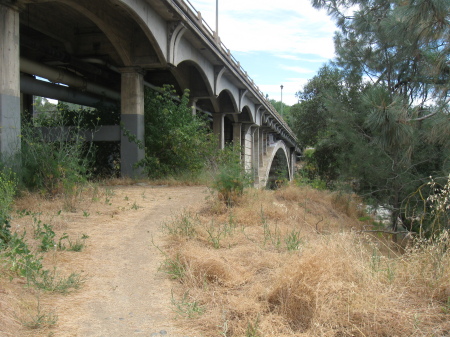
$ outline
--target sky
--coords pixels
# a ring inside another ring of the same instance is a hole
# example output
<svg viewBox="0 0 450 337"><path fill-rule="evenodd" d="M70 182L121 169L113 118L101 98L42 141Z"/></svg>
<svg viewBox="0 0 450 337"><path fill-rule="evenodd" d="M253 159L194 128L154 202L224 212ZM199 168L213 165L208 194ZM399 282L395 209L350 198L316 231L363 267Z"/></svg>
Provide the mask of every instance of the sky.
<svg viewBox="0 0 450 337"><path fill-rule="evenodd" d="M218 0L219 12L219 35L222 42L230 51L264 94L268 94L269 99L281 100L281 85L283 85L282 96L283 103L290 105L297 103L296 92L302 89L304 84L316 74L319 68L334 57L334 49L333 38L336 26L324 10L318 11L312 7L309 0ZM216 26L216 0L189 0L195 9L201 12L203 18L214 31Z"/></svg>

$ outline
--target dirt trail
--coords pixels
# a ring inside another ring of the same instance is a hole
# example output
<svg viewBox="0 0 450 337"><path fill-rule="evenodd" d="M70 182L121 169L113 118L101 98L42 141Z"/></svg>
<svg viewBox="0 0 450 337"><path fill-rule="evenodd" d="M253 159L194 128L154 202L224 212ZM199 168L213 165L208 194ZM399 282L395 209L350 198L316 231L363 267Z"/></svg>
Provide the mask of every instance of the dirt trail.
<svg viewBox="0 0 450 337"><path fill-rule="evenodd" d="M166 275L158 271L163 256L153 244L162 247L164 243L160 225L187 207L204 202L207 195L205 187L164 187L160 188L148 186L122 186L112 188L112 196L105 202L94 203L89 210L90 216L68 223L72 231L85 233L89 236L86 249L74 263L88 276L81 290L67 296L56 298L54 304L58 317L58 325L53 331L55 336L100 336L109 337L132 336L157 336L164 335L172 337L200 336L194 332L175 327L174 316L171 305L171 285Z"/></svg>

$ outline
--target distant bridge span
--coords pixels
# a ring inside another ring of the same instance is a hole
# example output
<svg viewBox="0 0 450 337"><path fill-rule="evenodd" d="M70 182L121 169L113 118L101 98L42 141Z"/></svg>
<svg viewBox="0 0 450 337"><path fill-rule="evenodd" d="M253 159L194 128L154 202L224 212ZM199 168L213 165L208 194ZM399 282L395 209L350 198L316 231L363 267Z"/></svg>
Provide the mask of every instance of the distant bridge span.
<svg viewBox="0 0 450 337"><path fill-rule="evenodd" d="M248 170L252 169L261 186L268 177L261 177L264 158L273 143L283 147L290 178L292 177L296 154L300 153L295 136L282 118L220 40L219 36L207 24L187 0L0 0L0 75L0 152L5 155L12 154L19 149L20 119L21 112L32 111L32 96L36 95L89 106L99 101L114 102L121 105L121 122L140 140L144 141L144 86L159 87L170 83L180 95L185 89L189 89L193 111L202 111L212 114L212 129L218 136L220 150L230 141L243 147L242 159ZM122 176L134 176L133 164L144 156L144 152L117 131L117 126L103 128L114 132L103 132L102 140L119 140L121 145ZM36 76L49 79L51 83L39 81Z"/></svg>

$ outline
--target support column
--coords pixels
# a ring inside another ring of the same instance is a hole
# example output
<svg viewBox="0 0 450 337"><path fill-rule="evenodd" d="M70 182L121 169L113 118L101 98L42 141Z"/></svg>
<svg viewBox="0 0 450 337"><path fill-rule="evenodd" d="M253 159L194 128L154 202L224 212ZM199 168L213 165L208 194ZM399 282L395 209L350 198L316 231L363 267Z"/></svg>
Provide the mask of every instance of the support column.
<svg viewBox="0 0 450 337"><path fill-rule="evenodd" d="M297 159L294 146L293 148L292 146L291 151L291 179L295 179L294 178L296 171L296 163Z"/></svg>
<svg viewBox="0 0 450 337"><path fill-rule="evenodd" d="M145 133L144 122L144 86L143 79L144 75L142 69L133 67L121 69L121 121L125 130L135 137L137 141L142 144L139 146L134 142L130 142L128 138L122 132L121 139L121 173L123 177L135 177L142 176L142 169L137 169L132 166L145 157L144 147L144 137Z"/></svg>
<svg viewBox="0 0 450 337"><path fill-rule="evenodd" d="M242 123L233 123L233 145L240 148L242 145L242 135L241 137L242 129Z"/></svg>
<svg viewBox="0 0 450 337"><path fill-rule="evenodd" d="M252 163L254 174L255 181L259 181L259 156L260 158L259 151L260 148L259 143L260 142L259 135L259 127L254 125L252 149L253 157L253 163Z"/></svg>
<svg viewBox="0 0 450 337"><path fill-rule="evenodd" d="M192 98L191 104L192 114L194 117L197 113L197 108L196 104L198 100L199 99L194 98L193 100Z"/></svg>
<svg viewBox="0 0 450 337"><path fill-rule="evenodd" d="M17 8L0 3L0 41L1 45L0 54L0 155L8 157L20 152L20 134L21 130L20 125L20 82L19 25L19 12Z"/></svg>
<svg viewBox="0 0 450 337"><path fill-rule="evenodd" d="M218 138L218 148L220 149L224 149L225 145L224 128L224 114L220 113L213 113L213 132Z"/></svg>
<svg viewBox="0 0 450 337"><path fill-rule="evenodd" d="M243 139L243 163L246 170L249 171L252 169L252 141L251 124L244 124L242 129Z"/></svg>
<svg viewBox="0 0 450 337"><path fill-rule="evenodd" d="M263 167L264 145L264 132L262 128L259 128L259 167Z"/></svg>

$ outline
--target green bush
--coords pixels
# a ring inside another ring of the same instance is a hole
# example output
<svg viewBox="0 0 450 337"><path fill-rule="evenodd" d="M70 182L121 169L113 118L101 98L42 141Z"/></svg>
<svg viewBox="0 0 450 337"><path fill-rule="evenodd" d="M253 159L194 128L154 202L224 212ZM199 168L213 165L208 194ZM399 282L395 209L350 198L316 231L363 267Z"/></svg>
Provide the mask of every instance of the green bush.
<svg viewBox="0 0 450 337"><path fill-rule="evenodd" d="M214 165L215 166L215 171L212 186L218 193L219 199L226 203L227 206L233 206L242 195L245 188L251 185L253 181L251 173L247 172L243 166L240 159L241 152L238 148L231 146L227 146L224 150L220 152L216 158Z"/></svg>
<svg viewBox="0 0 450 337"><path fill-rule="evenodd" d="M160 178L170 176L176 176L186 172L195 173L200 173L205 166L208 158L212 155L217 148L217 143L209 128L209 123L205 115L192 115L192 110L189 106L189 91L186 90L178 101L172 86L165 86L160 93L147 88L145 94L145 159L139 163L150 178Z"/></svg>
<svg viewBox="0 0 450 337"><path fill-rule="evenodd" d="M9 221L10 221L10 213L16 189L16 184L15 175L11 171L7 169L3 169L0 173L0 250L10 241L11 237Z"/></svg>
<svg viewBox="0 0 450 337"><path fill-rule="evenodd" d="M22 125L21 163L20 176L20 180L25 188L38 191L44 195L51 196L61 193L68 195L75 193L77 184L85 182L87 177L91 153L90 148L91 143L86 143L82 136L78 133L83 130L80 126L75 126L70 129L64 129L64 120L59 112L50 114L43 114L34 120L30 121L25 121ZM47 133L38 126L56 127L51 133Z"/></svg>

